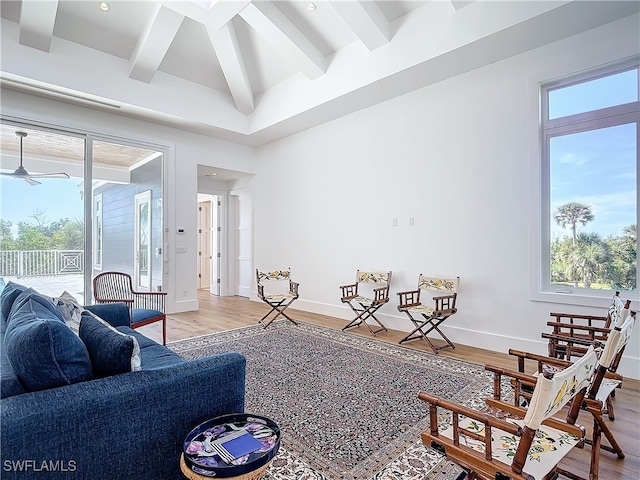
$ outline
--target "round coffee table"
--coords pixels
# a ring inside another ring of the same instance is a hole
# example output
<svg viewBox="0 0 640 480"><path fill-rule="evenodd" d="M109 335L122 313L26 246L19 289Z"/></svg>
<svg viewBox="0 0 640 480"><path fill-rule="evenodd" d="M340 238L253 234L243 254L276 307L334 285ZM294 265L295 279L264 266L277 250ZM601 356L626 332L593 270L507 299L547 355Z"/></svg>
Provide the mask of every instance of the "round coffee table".
<svg viewBox="0 0 640 480"><path fill-rule="evenodd" d="M182 454L180 458L180 467L183 474L190 480L209 480L216 477L201 475L193 471L190 467L186 465L184 458L184 454ZM226 477L232 480L256 480L260 479L269 466L270 462L255 470L239 476L231 477Z"/></svg>
<svg viewBox="0 0 640 480"><path fill-rule="evenodd" d="M194 428L185 438L180 463L181 472L190 480L205 480L213 478L227 478L235 480L256 480L260 478L269 465L279 449L281 434L279 427L270 419L257 415L243 413L226 415L208 420Z"/></svg>

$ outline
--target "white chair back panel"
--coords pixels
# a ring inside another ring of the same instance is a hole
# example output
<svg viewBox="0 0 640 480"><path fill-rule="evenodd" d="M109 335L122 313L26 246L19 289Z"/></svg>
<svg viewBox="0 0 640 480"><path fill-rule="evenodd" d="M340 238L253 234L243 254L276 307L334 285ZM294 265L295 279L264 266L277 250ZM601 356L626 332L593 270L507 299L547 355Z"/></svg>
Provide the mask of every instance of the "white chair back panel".
<svg viewBox="0 0 640 480"><path fill-rule="evenodd" d="M460 279L458 277L454 278L445 278L431 277L420 275L419 278L418 286L420 289L432 291L449 293L450 294L457 293Z"/></svg>
<svg viewBox="0 0 640 480"><path fill-rule="evenodd" d="M357 271L356 280L357 283L362 283L375 284L379 286L386 286L389 282L389 272L369 272Z"/></svg>
<svg viewBox="0 0 640 480"><path fill-rule="evenodd" d="M622 326L621 315L624 309L624 305L618 294L614 294L611 304L608 311L608 316L609 314L611 329L618 324Z"/></svg>
<svg viewBox="0 0 640 480"><path fill-rule="evenodd" d="M258 281L261 283L267 281L282 281L291 279L291 272L289 268L284 270L259 271L257 273L258 277Z"/></svg>
<svg viewBox="0 0 640 480"><path fill-rule="evenodd" d="M537 430L544 419L553 415L565 405L583 388L588 387L598 362L598 358L592 345L583 357L579 358L575 363L565 369L554 374L553 378L547 379L543 374L538 375L536 384L524 421L529 428Z"/></svg>
<svg viewBox="0 0 640 480"><path fill-rule="evenodd" d="M622 315L627 318L622 327L614 327L610 332L607 338L604 349L600 357L599 364L605 368L609 368L614 358L625 346L630 338L635 321L634 317L624 314L629 310L624 310Z"/></svg>

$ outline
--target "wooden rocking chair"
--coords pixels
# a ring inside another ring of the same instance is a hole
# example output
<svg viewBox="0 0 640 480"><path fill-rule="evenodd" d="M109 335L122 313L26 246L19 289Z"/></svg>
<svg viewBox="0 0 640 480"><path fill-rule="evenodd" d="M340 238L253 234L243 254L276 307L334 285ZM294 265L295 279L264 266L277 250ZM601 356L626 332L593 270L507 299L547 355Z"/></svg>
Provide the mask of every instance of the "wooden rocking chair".
<svg viewBox="0 0 640 480"><path fill-rule="evenodd" d="M363 324L367 327L373 336L383 331L389 331L375 315L379 308L380 308L389 301L389 291L392 272L363 272L358 270L356 274L356 283L345 285L339 287L342 293L341 300L343 303L347 303L356 315L354 319L341 330L343 330ZM360 284L369 285L376 285L373 289L371 298L362 292L358 293L358 288ZM370 324L365 320L372 318L381 328L374 330Z"/></svg>
<svg viewBox="0 0 640 480"><path fill-rule="evenodd" d="M529 480L552 479L561 474L575 480L583 478L557 465L574 447L583 447L585 429L566 420L552 417L570 401L572 410L578 409L578 395L584 395L595 370L598 360L593 347L574 364L559 372L545 371L536 383L530 408L525 410L506 402L486 402L491 406L509 414L511 418L500 418L489 413L476 411L455 403L421 392L418 397L429 404L430 420L430 429L421 434L423 443L439 451L469 471L469 478ZM441 432L438 426L438 407L452 411L452 425ZM499 375L520 379L527 376L517 372L501 369Z"/></svg>

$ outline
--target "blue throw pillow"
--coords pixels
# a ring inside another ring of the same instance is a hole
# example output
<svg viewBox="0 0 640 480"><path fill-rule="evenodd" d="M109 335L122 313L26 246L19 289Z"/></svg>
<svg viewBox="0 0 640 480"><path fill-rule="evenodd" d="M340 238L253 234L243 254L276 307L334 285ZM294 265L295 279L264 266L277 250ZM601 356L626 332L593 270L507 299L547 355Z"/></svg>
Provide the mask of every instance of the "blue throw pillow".
<svg viewBox="0 0 640 480"><path fill-rule="evenodd" d="M4 344L9 363L22 384L30 391L45 390L88 380L94 377L87 349L79 337L74 334L64 322L36 299L28 299L17 308L12 309L4 338Z"/></svg>
<svg viewBox="0 0 640 480"><path fill-rule="evenodd" d="M31 288L28 288L21 293L20 293L14 301L9 314L9 318L11 318L11 312L20 308L28 301L32 300L47 309L48 311L63 322L64 318L53 303L51 298L43 295Z"/></svg>
<svg viewBox="0 0 640 480"><path fill-rule="evenodd" d="M8 319L12 306L17 297L29 287L27 287L10 281L5 287L0 295L0 313L2 321Z"/></svg>
<svg viewBox="0 0 640 480"><path fill-rule="evenodd" d="M88 350L94 372L98 376L106 376L140 370L141 364L140 349L136 338L118 331L106 322L98 318L88 311L82 311L79 332L80 338L85 344Z"/></svg>

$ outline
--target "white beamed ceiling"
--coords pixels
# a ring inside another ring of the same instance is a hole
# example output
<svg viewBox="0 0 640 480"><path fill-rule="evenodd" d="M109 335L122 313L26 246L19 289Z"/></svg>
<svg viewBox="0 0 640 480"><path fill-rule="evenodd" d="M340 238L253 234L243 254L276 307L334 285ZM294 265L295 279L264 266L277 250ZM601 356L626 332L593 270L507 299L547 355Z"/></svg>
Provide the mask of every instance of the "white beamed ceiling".
<svg viewBox="0 0 640 480"><path fill-rule="evenodd" d="M307 2L238 0L206 2L174 1L111 1L109 12L101 12L96 1L1 1L0 6L2 18L1 51L2 88L25 90L246 144L258 146L433 83L639 12L640 1L530 1L442 0L420 1L358 1L354 0L316 1L316 11L307 10Z"/></svg>

